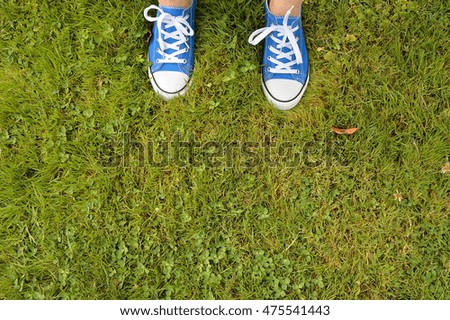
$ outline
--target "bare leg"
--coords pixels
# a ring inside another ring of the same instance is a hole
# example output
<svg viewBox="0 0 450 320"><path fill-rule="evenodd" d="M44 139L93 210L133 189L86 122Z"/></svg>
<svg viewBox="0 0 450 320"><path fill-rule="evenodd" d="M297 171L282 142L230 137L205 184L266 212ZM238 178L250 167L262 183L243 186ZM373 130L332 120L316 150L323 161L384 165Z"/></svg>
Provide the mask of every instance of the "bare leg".
<svg viewBox="0 0 450 320"><path fill-rule="evenodd" d="M191 5L192 1L193 0L159 0L159 5L170 7L187 8Z"/></svg>
<svg viewBox="0 0 450 320"><path fill-rule="evenodd" d="M304 0L270 0L269 3L269 8L272 13L277 16L284 16L289 9L294 6L294 7L291 14L295 16L299 16L300 14L300 8L303 1Z"/></svg>

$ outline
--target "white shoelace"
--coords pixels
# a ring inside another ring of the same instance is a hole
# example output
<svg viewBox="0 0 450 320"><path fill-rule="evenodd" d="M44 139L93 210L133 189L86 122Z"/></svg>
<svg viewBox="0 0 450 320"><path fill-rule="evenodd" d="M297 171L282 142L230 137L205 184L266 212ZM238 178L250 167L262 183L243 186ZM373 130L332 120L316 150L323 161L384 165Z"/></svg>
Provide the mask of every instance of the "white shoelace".
<svg viewBox="0 0 450 320"><path fill-rule="evenodd" d="M303 60L301 52L297 42L298 40L294 34L299 28L299 25L293 28L288 25L288 21L292 8L291 8L284 17L282 25L273 25L259 29L252 33L249 38L249 44L256 45L268 36L270 36L273 41L277 43L276 47L269 46L269 50L276 55L275 59L269 56L269 61L275 64L275 68L269 68L268 72L284 74L291 74L298 73L298 70L293 70L292 67L297 64L302 64ZM283 48L289 48L289 52L283 52ZM282 37L281 40L273 35L278 32L278 37ZM286 59L288 62L282 62L281 59ZM291 59L294 54L295 60Z"/></svg>
<svg viewBox="0 0 450 320"><path fill-rule="evenodd" d="M187 52L189 49L188 40L188 36L194 36L194 31L187 20L190 16L177 16L175 17L163 11L162 9L155 5L152 5L144 10L144 15L147 21L158 23L157 24L159 31L159 35L158 40L160 47L157 52L163 57L161 59L157 59L155 63L186 63L186 59L180 59L178 56L183 53ZM152 17L148 14L150 10L156 10L160 12L160 15L156 17ZM169 49L175 50L170 55L165 51ZM176 29L172 32L164 31L172 27ZM167 39L173 39L177 41L170 43L166 42ZM180 48L184 43L186 47L183 49Z"/></svg>

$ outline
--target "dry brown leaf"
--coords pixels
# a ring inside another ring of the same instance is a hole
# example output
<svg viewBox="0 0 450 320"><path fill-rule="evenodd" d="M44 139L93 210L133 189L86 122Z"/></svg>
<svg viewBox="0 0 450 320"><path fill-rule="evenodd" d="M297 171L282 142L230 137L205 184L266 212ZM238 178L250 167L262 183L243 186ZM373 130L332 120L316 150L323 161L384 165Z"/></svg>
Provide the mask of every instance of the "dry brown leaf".
<svg viewBox="0 0 450 320"><path fill-rule="evenodd" d="M344 134L351 135L358 131L360 129L358 128L352 128L344 129L340 128L332 127L332 131L336 133L337 134Z"/></svg>
<svg viewBox="0 0 450 320"><path fill-rule="evenodd" d="M397 193L393 194L394 199L397 201L401 202L403 199L403 198L402 194L397 191Z"/></svg>
<svg viewBox="0 0 450 320"><path fill-rule="evenodd" d="M443 174L450 174L450 162L448 162L442 167L441 172Z"/></svg>

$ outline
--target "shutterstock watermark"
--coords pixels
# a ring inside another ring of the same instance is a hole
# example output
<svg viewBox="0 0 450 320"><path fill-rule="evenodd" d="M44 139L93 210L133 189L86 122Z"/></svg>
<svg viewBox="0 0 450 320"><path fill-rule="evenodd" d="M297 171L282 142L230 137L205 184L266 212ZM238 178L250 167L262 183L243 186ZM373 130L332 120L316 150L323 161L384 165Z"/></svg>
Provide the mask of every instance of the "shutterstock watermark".
<svg viewBox="0 0 450 320"><path fill-rule="evenodd" d="M119 141L112 140L102 145L99 157L99 161L103 167L144 167L161 168L171 166L187 167L191 166L202 166L211 168L240 166L250 168L259 166L276 167L274 166L295 167L301 166L312 167L324 166L340 160L341 155L332 151L327 141L279 141L268 136L264 137L261 141L198 141L192 133L188 138L181 139L179 134L175 134L169 139L143 139L137 140L128 133L124 133Z"/></svg>

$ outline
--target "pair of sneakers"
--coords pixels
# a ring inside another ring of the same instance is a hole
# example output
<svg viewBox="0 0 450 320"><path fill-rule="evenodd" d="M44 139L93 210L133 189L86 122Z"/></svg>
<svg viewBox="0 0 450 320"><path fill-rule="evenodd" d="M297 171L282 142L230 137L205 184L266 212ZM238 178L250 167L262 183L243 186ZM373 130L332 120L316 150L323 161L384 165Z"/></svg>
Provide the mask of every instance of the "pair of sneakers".
<svg viewBox="0 0 450 320"><path fill-rule="evenodd" d="M266 26L252 33L249 39L249 44L256 45L265 39L265 45L262 69L262 87L265 95L271 104L281 110L287 110L292 108L299 102L305 91L309 78L309 68L307 50L300 17L291 15L290 9L285 16L275 16L270 11L266 0L265 6ZM196 4L197 0L194 0L189 8L182 8L159 6L152 5L144 10L144 15L147 20L154 23L148 53L148 59L152 63L148 70L149 77L154 90L166 100L185 94L189 86L194 65L194 21ZM150 16L150 11L156 11L156 15Z"/></svg>

